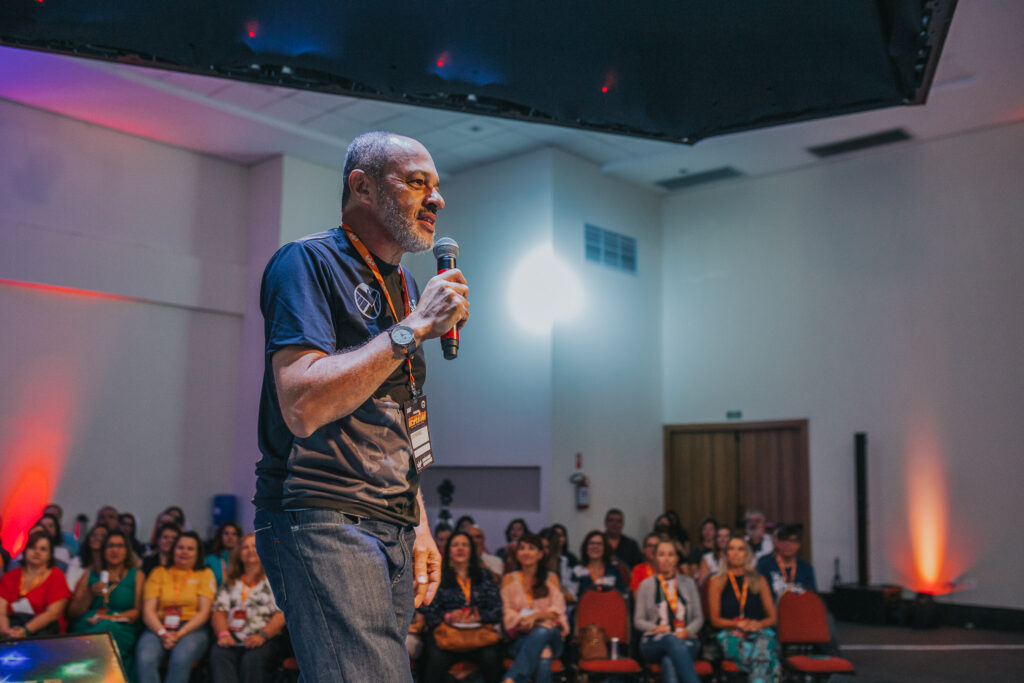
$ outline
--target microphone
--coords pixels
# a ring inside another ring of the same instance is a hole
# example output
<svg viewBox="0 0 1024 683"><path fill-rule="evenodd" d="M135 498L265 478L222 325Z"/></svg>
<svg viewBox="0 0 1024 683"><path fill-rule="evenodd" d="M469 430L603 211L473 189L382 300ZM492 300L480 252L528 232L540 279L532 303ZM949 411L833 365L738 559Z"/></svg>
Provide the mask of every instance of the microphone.
<svg viewBox="0 0 1024 683"><path fill-rule="evenodd" d="M437 261L437 274L456 268L456 258L459 252L459 247L455 240L448 237L443 237L435 241L433 253ZM457 326L452 329L441 337L441 342L444 358L449 360L457 358L459 346L459 332Z"/></svg>

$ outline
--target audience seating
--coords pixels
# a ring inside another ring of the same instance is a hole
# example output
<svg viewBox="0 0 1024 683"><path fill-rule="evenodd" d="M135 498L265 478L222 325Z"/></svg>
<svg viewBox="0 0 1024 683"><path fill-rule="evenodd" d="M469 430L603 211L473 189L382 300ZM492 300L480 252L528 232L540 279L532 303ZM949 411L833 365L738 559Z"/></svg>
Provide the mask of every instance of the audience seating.
<svg viewBox="0 0 1024 683"><path fill-rule="evenodd" d="M626 676L634 679L639 677L643 670L639 663L622 651L629 648L631 630L628 609L625 601L619 593L613 590L602 591L591 590L586 592L580 597L576 611L576 632L580 633L580 627L593 623L602 627L609 638L618 638L620 651L618 659L580 660L577 665L578 672L585 682L592 675L600 677L609 676Z"/></svg>
<svg viewBox="0 0 1024 683"><path fill-rule="evenodd" d="M855 668L848 660L819 653L822 646L830 642L830 636L825 608L819 596L811 591L797 592L787 591L781 597L778 607L778 627L784 665L787 669L816 679L834 674L852 674Z"/></svg>

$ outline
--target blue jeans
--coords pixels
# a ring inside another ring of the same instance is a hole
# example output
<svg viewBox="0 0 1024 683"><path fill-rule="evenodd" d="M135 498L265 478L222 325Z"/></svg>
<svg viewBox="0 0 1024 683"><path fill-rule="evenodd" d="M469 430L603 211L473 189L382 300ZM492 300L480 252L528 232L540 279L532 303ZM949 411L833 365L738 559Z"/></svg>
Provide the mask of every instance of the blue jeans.
<svg viewBox="0 0 1024 683"><path fill-rule="evenodd" d="M182 637L170 651L170 657L164 683L188 683L193 664L200 659L209 647L210 634L205 626ZM139 638L136 645L135 662L138 683L161 683L159 667L167 653L160 638L153 631L146 629Z"/></svg>
<svg viewBox="0 0 1024 683"><path fill-rule="evenodd" d="M365 681L374 683L412 681L405 639L413 614L413 545L416 530L377 520L358 518L330 509L310 509L278 512L256 509L255 522L257 550L279 607L284 613L300 670L300 682L347 683Z"/></svg>
<svg viewBox="0 0 1024 683"><path fill-rule="evenodd" d="M551 660L561 656L563 647L563 639L559 630L536 625L530 632L515 639L509 644L509 653L514 659L512 665L506 673L506 677L512 679L517 683L526 683L530 678L535 683L550 683L552 678L551 671ZM542 658L541 653L547 646L552 652L551 658Z"/></svg>
<svg viewBox="0 0 1024 683"><path fill-rule="evenodd" d="M644 660L650 663L660 663L662 670L661 680L665 683L674 683L678 681L685 683L700 683L694 667L694 658L700 649L696 639L688 639L682 640L674 634L666 633L664 634L646 635L641 639L640 650Z"/></svg>

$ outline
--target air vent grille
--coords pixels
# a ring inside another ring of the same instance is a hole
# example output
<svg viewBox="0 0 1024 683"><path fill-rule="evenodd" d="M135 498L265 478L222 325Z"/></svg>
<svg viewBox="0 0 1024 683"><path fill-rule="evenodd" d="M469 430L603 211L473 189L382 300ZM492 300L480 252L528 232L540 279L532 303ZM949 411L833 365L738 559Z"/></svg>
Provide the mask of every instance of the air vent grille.
<svg viewBox="0 0 1024 683"><path fill-rule="evenodd" d="M666 190L672 191L697 185L743 176L744 174L733 167L727 166L696 173L688 174L662 180L655 183Z"/></svg>
<svg viewBox="0 0 1024 683"><path fill-rule="evenodd" d="M912 139L912 137L905 129L897 128L876 133L808 148L808 152L820 158L835 156Z"/></svg>
<svg viewBox="0 0 1024 683"><path fill-rule="evenodd" d="M634 275L637 271L637 242L634 238L589 224L585 224L585 254L586 260L605 265Z"/></svg>

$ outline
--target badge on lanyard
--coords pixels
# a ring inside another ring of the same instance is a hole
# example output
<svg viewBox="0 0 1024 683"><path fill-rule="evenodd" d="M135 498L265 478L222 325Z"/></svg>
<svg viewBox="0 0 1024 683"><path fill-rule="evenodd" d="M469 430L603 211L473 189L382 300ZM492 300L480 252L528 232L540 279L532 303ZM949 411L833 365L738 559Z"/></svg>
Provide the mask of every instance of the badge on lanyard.
<svg viewBox="0 0 1024 683"><path fill-rule="evenodd" d="M27 614L34 614L34 610L31 604L27 598L23 597L11 604L12 613Z"/></svg>
<svg viewBox="0 0 1024 683"><path fill-rule="evenodd" d="M231 617L229 621L229 630L236 633L241 631L245 628L247 619L246 612L244 609L236 609L231 613Z"/></svg>
<svg viewBox="0 0 1024 683"><path fill-rule="evenodd" d="M434 462L429 436L426 401L425 397L421 394L403 403L403 410L413 451L413 460L417 473L421 473Z"/></svg>
<svg viewBox="0 0 1024 683"><path fill-rule="evenodd" d="M180 606L168 606L165 610L165 614L163 622L164 628L170 631L177 630L181 625L182 611Z"/></svg>

